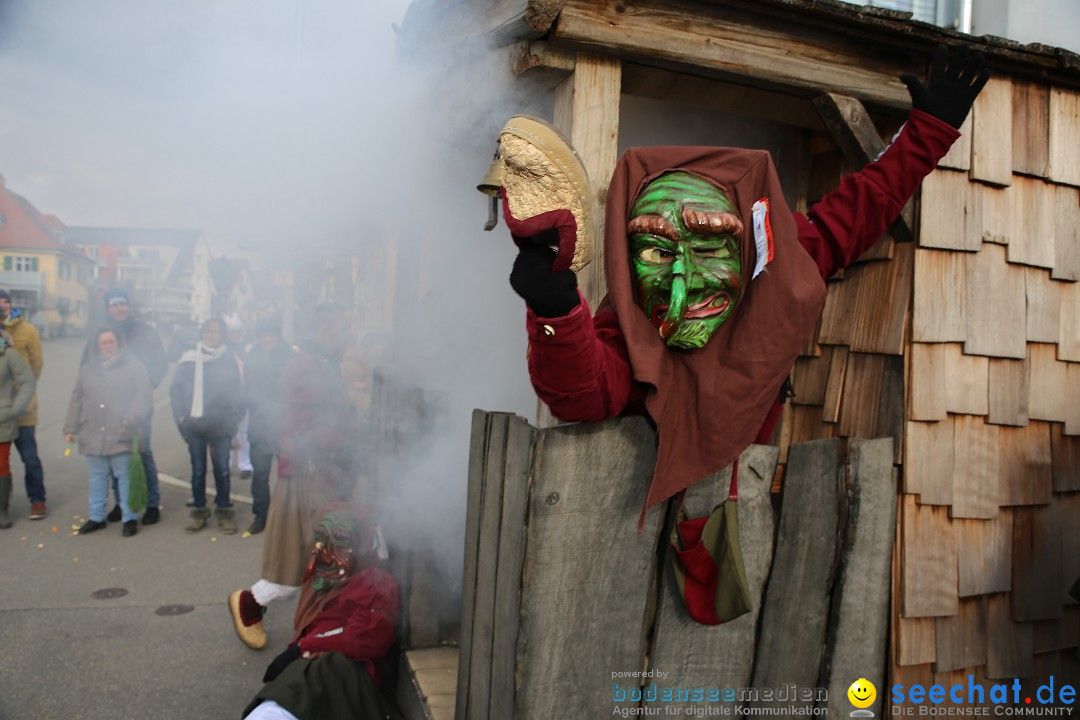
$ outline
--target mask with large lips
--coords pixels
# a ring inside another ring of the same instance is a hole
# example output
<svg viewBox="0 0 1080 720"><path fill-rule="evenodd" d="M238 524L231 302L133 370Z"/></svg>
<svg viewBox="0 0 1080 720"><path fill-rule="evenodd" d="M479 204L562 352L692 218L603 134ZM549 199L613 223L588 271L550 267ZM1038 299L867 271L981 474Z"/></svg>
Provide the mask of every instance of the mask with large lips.
<svg viewBox="0 0 1080 720"><path fill-rule="evenodd" d="M315 546L310 557L303 579L304 584L312 579L311 586L316 591L327 590L350 578L357 569L361 553L361 540L360 523L353 514L343 511L333 511L325 515L315 529Z"/></svg>
<svg viewBox="0 0 1080 720"><path fill-rule="evenodd" d="M733 203L719 187L699 176L679 171L662 175L645 186L634 202L627 227L638 302L669 347L690 350L703 347L716 331L734 312L742 293L742 268L741 245L743 225Z"/></svg>

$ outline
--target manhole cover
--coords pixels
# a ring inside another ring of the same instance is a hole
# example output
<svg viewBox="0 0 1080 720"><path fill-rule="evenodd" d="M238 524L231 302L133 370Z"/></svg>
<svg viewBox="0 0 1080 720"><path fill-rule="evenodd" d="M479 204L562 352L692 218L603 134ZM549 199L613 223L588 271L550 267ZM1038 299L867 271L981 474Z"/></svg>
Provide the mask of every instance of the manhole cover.
<svg viewBox="0 0 1080 720"><path fill-rule="evenodd" d="M193 611L194 607L190 605L185 605L180 604L176 605L166 605L158 608L155 612L157 615L164 616L173 616L185 614Z"/></svg>
<svg viewBox="0 0 1080 720"><path fill-rule="evenodd" d="M121 588L105 588L93 592L92 597L96 599L112 599L122 597L128 594L128 590Z"/></svg>

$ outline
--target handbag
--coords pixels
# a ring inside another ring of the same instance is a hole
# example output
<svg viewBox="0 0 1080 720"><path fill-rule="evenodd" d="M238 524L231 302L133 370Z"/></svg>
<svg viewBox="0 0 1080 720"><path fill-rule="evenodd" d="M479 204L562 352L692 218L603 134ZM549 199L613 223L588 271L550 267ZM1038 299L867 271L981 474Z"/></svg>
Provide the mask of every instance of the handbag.
<svg viewBox="0 0 1080 720"><path fill-rule="evenodd" d="M129 470L128 505L131 510L138 511L145 509L148 503L147 477L141 454L138 432L134 432L132 436L132 447Z"/></svg>
<svg viewBox="0 0 1080 720"><path fill-rule="evenodd" d="M751 611L752 605L739 537L737 505L738 496L737 479L738 465L736 461L732 471L732 478L727 499L716 506L709 515L689 520L684 506L680 508L670 534L672 566L680 595L690 616L700 624L715 625L731 621Z"/></svg>

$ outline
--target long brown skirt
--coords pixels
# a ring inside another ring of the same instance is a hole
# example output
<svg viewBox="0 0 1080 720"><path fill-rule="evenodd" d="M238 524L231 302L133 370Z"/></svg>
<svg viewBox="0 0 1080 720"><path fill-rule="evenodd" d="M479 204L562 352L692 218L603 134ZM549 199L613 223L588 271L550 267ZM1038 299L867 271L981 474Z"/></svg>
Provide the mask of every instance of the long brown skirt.
<svg viewBox="0 0 1080 720"><path fill-rule="evenodd" d="M271 582L289 586L300 586L307 563L314 546L314 529L318 519L316 515L323 502L324 491L319 478L312 474L302 473L288 478L278 478L272 492L263 544L261 577Z"/></svg>

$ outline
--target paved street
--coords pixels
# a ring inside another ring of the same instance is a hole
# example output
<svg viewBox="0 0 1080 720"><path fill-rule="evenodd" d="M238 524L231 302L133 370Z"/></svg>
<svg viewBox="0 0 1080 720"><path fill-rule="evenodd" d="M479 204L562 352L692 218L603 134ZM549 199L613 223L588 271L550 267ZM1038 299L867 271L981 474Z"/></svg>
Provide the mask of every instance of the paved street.
<svg viewBox="0 0 1080 720"><path fill-rule="evenodd" d="M152 445L163 477L161 524L141 529L136 537L122 538L119 523L82 538L71 532L87 515L87 475L85 461L75 453L65 460L62 426L84 340L65 337L44 342L46 366L38 388L41 407L37 436L45 472L50 516L45 520L29 522L22 468L12 447L14 486L12 501L13 528L0 531L0 720L237 718L258 687L266 664L289 641L292 607L276 609L266 618L271 645L263 652L250 651L236 639L225 603L229 591L258 579L261 537L223 536L213 524L196 535L185 535L188 490L176 479L188 479L187 453L168 412L167 378L157 392ZM237 522L242 530L250 521L250 502L237 502ZM233 472L234 491L249 497L251 484ZM94 592L115 588L127 591L122 596L98 600ZM188 606L189 612L169 614L174 606Z"/></svg>

